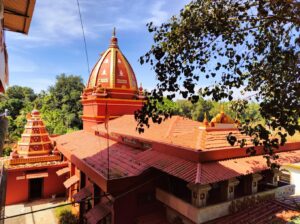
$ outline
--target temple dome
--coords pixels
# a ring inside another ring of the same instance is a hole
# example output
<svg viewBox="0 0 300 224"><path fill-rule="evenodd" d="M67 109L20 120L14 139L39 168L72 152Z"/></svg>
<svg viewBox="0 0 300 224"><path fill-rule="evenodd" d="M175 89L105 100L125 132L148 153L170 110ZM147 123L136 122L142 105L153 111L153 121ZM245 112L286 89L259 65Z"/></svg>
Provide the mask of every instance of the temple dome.
<svg viewBox="0 0 300 224"><path fill-rule="evenodd" d="M210 121L213 123L217 123L230 124L234 124L235 122L231 117L224 112L224 109L222 105L220 113L219 113Z"/></svg>
<svg viewBox="0 0 300 224"><path fill-rule="evenodd" d="M101 56L100 60L98 60L91 73L88 81L87 88L88 89L94 88L100 86L104 88L121 89L126 89L131 90L138 91L138 88L135 74L131 66L126 58L122 53L118 46L118 41L115 35L115 30L114 30L109 47Z"/></svg>

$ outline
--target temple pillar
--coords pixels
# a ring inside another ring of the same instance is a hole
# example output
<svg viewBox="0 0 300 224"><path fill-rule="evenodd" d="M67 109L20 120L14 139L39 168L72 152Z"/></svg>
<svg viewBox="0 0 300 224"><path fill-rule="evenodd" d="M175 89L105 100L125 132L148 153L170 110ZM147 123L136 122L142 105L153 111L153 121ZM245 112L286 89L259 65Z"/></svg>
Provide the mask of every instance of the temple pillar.
<svg viewBox="0 0 300 224"><path fill-rule="evenodd" d="M192 192L192 197L191 201L193 205L197 207L201 207L206 206L208 195L208 193L211 188L212 187L208 184L204 185L196 184L191 184L191 183L187 185L188 187Z"/></svg>
<svg viewBox="0 0 300 224"><path fill-rule="evenodd" d="M221 185L221 196L223 201L231 200L234 199L235 191L235 186L237 186L238 185L240 181L235 178L233 178L223 182Z"/></svg>
<svg viewBox="0 0 300 224"><path fill-rule="evenodd" d="M251 189L253 195L254 194L258 192L258 182L263 178L262 175L261 175L257 173L256 174L252 174L252 185Z"/></svg>
<svg viewBox="0 0 300 224"><path fill-rule="evenodd" d="M280 171L276 169L277 170L273 170L269 172L266 176L266 181L270 184L275 187L278 186L278 179L281 173Z"/></svg>

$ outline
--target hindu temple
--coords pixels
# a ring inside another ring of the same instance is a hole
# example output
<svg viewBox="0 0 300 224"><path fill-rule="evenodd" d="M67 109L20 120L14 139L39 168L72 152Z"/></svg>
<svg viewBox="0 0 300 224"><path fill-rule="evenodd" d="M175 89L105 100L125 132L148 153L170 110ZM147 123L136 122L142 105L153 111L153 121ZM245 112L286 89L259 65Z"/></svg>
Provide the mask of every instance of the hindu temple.
<svg viewBox="0 0 300 224"><path fill-rule="evenodd" d="M97 124L105 122L105 117L110 117L107 119L113 119L125 114L131 114L142 106L144 97L143 94L143 90L141 86L138 88L136 77L132 68L128 61L119 48L118 44L118 40L115 34L115 30L114 30L109 47L101 56L100 60L96 63L90 75L87 85L82 94L83 115L82 117L84 129L87 130Z"/></svg>
<svg viewBox="0 0 300 224"><path fill-rule="evenodd" d="M259 219L263 224L267 220L284 220L292 215L300 214L296 207L286 204L282 200L295 192L294 178L282 178L282 171L271 171L266 163L262 148L258 146L256 156L247 155L247 147L241 148L237 145L231 146L225 137L231 132L239 139L246 138L237 127L238 122L226 114L223 109L210 121L206 118L202 123L178 116L174 116L159 124L151 123L142 135L136 131L136 123L133 113L143 105L144 96L142 88L138 88L135 74L129 63L121 52L114 32L108 48L101 56L90 75L88 83L82 94L83 116L84 129L56 137L52 139L63 158L68 164L69 170L65 168L59 171L68 177L64 184L66 188L69 200L74 202L78 209L81 222L94 223L142 224L153 223L233 223L229 220L239 220L239 224L257 218L257 209L265 208ZM279 159L277 162L282 165L300 162L300 142L287 143L278 150Z"/></svg>
<svg viewBox="0 0 300 224"><path fill-rule="evenodd" d="M4 162L7 170L6 204L13 204L39 198L43 198L54 197L65 194L65 191L63 183L65 181L63 177L58 177L56 171L68 165L66 162L62 162L60 152L52 144L44 123L38 110L35 109L27 115L27 122L23 133L20 140L14 148L9 159Z"/></svg>

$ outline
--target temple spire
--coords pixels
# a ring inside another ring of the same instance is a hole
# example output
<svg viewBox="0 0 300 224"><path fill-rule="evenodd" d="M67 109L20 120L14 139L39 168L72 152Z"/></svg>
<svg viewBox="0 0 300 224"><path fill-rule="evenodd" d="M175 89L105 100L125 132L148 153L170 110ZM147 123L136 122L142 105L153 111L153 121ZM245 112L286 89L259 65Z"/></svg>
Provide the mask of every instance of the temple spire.
<svg viewBox="0 0 300 224"><path fill-rule="evenodd" d="M116 35L116 27L114 27L113 30L112 36L115 37Z"/></svg>
<svg viewBox="0 0 300 224"><path fill-rule="evenodd" d="M118 48L118 39L116 37L116 29L114 26L111 39L110 43L110 47L114 48Z"/></svg>
<svg viewBox="0 0 300 224"><path fill-rule="evenodd" d="M220 111L220 113L224 113L224 104L221 104Z"/></svg>

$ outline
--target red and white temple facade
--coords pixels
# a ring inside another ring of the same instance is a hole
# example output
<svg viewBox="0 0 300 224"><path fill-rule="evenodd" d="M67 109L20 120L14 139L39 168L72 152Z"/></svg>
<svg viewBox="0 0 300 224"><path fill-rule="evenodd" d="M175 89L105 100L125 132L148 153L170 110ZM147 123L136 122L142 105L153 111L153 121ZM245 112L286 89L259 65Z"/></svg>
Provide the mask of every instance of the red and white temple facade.
<svg viewBox="0 0 300 224"><path fill-rule="evenodd" d="M233 120L222 111L210 121L198 122L178 116L174 116L160 124L153 124L140 135L136 130L136 122L133 115L134 111L142 106L144 97L142 91L138 89L135 76L131 67L119 49L115 35L113 35L109 48L102 56L91 73L89 81L82 95L84 129L52 139L63 156L64 161L68 162L70 168L59 171L70 178L65 182L69 199L77 203L81 221L85 219L89 223L141 224L152 223L220 223L220 217L230 223L231 218L247 223L247 218L256 217L250 208L258 203L266 203L269 212L261 213L261 220L269 220L269 216L276 214L281 220L285 219L287 214L300 214L295 207L287 205L278 200L294 193L294 186L280 179L280 172L272 172L266 164L262 148L257 147L257 155L250 157L246 152L246 148L241 148L229 145L226 138L230 131L239 139L244 138L237 128ZM277 162L281 165L300 162L300 142L287 143L278 150L279 158ZM245 208L249 210L249 216L243 214ZM282 213L284 210L291 213Z"/></svg>

